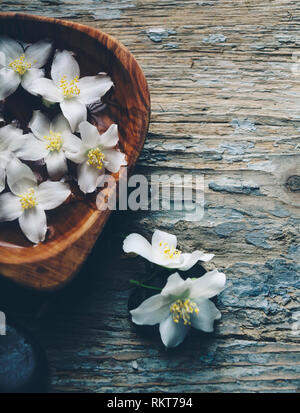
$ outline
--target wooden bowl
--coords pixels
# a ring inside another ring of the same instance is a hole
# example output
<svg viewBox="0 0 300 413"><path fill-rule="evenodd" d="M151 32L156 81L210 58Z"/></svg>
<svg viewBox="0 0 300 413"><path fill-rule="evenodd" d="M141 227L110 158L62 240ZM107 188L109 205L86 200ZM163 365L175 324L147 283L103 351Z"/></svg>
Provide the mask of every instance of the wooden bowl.
<svg viewBox="0 0 300 413"><path fill-rule="evenodd" d="M0 13L0 35L6 35L25 42L32 43L42 39L52 39L55 48L70 50L75 53L81 69L81 76L94 75L99 72L108 72L116 86L107 98L107 108L94 114L89 120L102 132L112 123L117 123L119 127L120 148L127 156L129 174L140 153L148 130L150 111L150 99L146 79L139 65L129 51L115 39L99 30L84 25L56 19L17 13ZM0 274L20 284L40 290L54 290L64 285L76 274L88 255L110 215L110 210L100 211L96 208L95 197L88 197L84 200L78 200L62 206L48 216L48 222L51 226L51 234L44 243L34 246L24 237L17 223L0 224ZM32 96L32 105L28 105L28 100L22 101L22 92L17 93L7 99L8 118L18 118L23 127L27 125L32 113L32 109L38 109L41 102ZM117 179L125 179L125 174L123 170ZM111 195L114 188L107 188L106 193Z"/></svg>

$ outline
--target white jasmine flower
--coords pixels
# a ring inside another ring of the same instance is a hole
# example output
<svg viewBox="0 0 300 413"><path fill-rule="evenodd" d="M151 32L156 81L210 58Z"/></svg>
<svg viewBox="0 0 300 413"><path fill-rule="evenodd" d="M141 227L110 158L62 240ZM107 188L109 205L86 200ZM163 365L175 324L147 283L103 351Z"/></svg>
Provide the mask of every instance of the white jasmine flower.
<svg viewBox="0 0 300 413"><path fill-rule="evenodd" d="M213 258L214 254L209 254L199 251L195 251L192 253L183 253L176 248L177 244L177 236L159 230L155 230L152 237L152 245L141 235L134 233L126 237L123 244L123 250L127 253L135 253L153 263L169 269L179 269L180 271L184 271L188 270L200 260L206 262Z"/></svg>
<svg viewBox="0 0 300 413"><path fill-rule="evenodd" d="M34 111L33 116L29 124L29 126L34 135L30 135L26 140L23 147L18 153L19 158L26 160L35 161L44 158L49 176L53 179L59 179L68 172L66 156L66 150L70 153L78 151L81 146L81 140L76 136L72 134L68 121L60 114L54 118L52 122L44 115L39 111Z"/></svg>
<svg viewBox="0 0 300 413"><path fill-rule="evenodd" d="M78 164L78 183L82 192L87 193L93 192L101 183L105 170L106 169L113 173L119 172L121 165L125 166L127 163L125 158L125 154L114 148L117 144L119 139L118 134L118 128L116 124L111 124L104 134L100 135L97 128L88 122L85 121L80 123L79 128L82 140L81 141L81 147L77 153L67 153L67 157L74 162Z"/></svg>
<svg viewBox="0 0 300 413"><path fill-rule="evenodd" d="M221 318L221 313L209 299L218 294L224 289L226 278L224 274L214 270L197 279L189 279L183 280L178 273L174 273L169 277L166 285L163 289L160 294L155 295L146 300L138 307L130 312L134 323L140 325L154 325L159 323L159 329L162 341L166 347L176 347L183 341L191 326L205 332L212 332L214 320Z"/></svg>
<svg viewBox="0 0 300 413"><path fill-rule="evenodd" d="M47 229L47 221L45 211L53 209L61 205L67 199L71 192L67 184L59 182L46 181L38 185L35 177L31 169L16 158L14 158L7 167L7 179L9 187L11 191L0 195L0 222L18 220L21 229L27 238L32 242L36 244L45 240Z"/></svg>
<svg viewBox="0 0 300 413"><path fill-rule="evenodd" d="M33 92L40 95L49 102L58 102L64 115L69 121L72 131L77 131L79 123L87 119L87 110L86 105L90 104L98 100L113 86L113 83L108 75L101 73L95 76L89 76L80 78L80 70L77 62L69 51L65 50L61 52L56 52L51 69L51 79L41 78L34 82L33 88Z"/></svg>
<svg viewBox="0 0 300 413"><path fill-rule="evenodd" d="M13 157L18 155L18 151L22 148L25 143L26 139L32 136L31 134L23 135L22 130L18 128L11 124L0 128L0 193L4 190L5 186L6 170L8 164Z"/></svg>
<svg viewBox="0 0 300 413"><path fill-rule="evenodd" d="M43 40L29 46L24 50L23 46L15 40L5 37L0 37L0 98L1 100L12 94L18 87L21 84L23 88L31 93L31 86L38 78L42 78L44 75L44 71L40 69L47 61L52 49L52 44Z"/></svg>

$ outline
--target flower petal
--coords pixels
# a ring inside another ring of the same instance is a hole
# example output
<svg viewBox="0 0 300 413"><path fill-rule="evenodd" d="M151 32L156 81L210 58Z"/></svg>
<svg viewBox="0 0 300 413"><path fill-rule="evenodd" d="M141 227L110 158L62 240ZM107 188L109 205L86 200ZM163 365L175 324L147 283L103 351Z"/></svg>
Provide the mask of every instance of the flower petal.
<svg viewBox="0 0 300 413"><path fill-rule="evenodd" d="M6 63L7 65L12 61L20 57L24 52L23 48L20 43L10 38L5 36L1 36L0 39L0 51L5 54L6 58Z"/></svg>
<svg viewBox="0 0 300 413"><path fill-rule="evenodd" d="M190 269L192 267L199 261L207 262L207 261L211 260L214 256L214 254L207 254L200 251L195 251L192 253L184 253L180 255L183 259L183 260L182 264L177 268L181 270L181 271L185 271Z"/></svg>
<svg viewBox="0 0 300 413"><path fill-rule="evenodd" d="M85 162L86 162L86 156L85 154L88 149L87 150L86 146L81 143L81 145L78 151L76 152L72 152L68 150L65 149L65 154L66 158L77 164L81 164Z"/></svg>
<svg viewBox="0 0 300 413"><path fill-rule="evenodd" d="M44 210L50 210L56 208L62 204L68 198L71 193L70 189L68 184L60 182L54 182L49 180L40 184L36 190L37 201L41 206Z"/></svg>
<svg viewBox="0 0 300 413"><path fill-rule="evenodd" d="M51 69L51 77L56 85L59 85L61 80L63 76L66 76L66 80L69 81L73 80L77 75L79 78L80 72L79 65L75 59L69 51L65 50L63 51L56 51L53 61Z"/></svg>
<svg viewBox="0 0 300 413"><path fill-rule="evenodd" d="M72 132L74 132L78 130L78 126L82 121L86 121L87 115L87 110L85 105L80 102L75 98L71 98L73 99L66 99L62 102L61 102L60 106L64 116L66 117L70 125Z"/></svg>
<svg viewBox="0 0 300 413"><path fill-rule="evenodd" d="M194 300L199 310L197 315L194 311L191 315L191 323L194 328L201 330L205 332L213 332L214 328L213 323L214 325L214 320L221 318L221 313L216 307L214 303L209 300L204 299Z"/></svg>
<svg viewBox="0 0 300 413"><path fill-rule="evenodd" d="M79 80L78 86L80 90L80 94L79 97L80 101L86 105L93 103L106 94L109 89L113 86L113 82L109 76L105 74L99 74L95 76L90 76L84 77Z"/></svg>
<svg viewBox="0 0 300 413"><path fill-rule="evenodd" d="M82 192L86 193L90 193L96 191L98 178L103 172L103 171L96 168L87 164L86 162L81 163L83 164L78 165L77 169L78 175L78 184Z"/></svg>
<svg viewBox="0 0 300 413"><path fill-rule="evenodd" d="M19 224L23 232L28 239L32 242L36 244L40 242L44 241L46 235L47 229L47 221L45 212L38 204L36 207L29 209L25 210L19 218Z"/></svg>
<svg viewBox="0 0 300 413"><path fill-rule="evenodd" d="M117 150L110 149L106 149L102 151L104 155L105 156L104 161L105 168L109 171L113 173L117 173L120 169L122 165L123 166L127 165L127 160L126 162L125 154Z"/></svg>
<svg viewBox="0 0 300 413"><path fill-rule="evenodd" d="M187 280L183 280L178 273L175 273L168 277L167 283L163 289L162 288L161 295L164 296L175 296L179 297L180 296L191 287L192 283L192 280L188 278Z"/></svg>
<svg viewBox="0 0 300 413"><path fill-rule="evenodd" d="M39 68L43 67L46 63L49 57L52 50L52 44L44 40L41 40L34 44L33 44L26 48L25 53L26 60L29 61L34 68Z"/></svg>
<svg viewBox="0 0 300 413"><path fill-rule="evenodd" d="M11 221L16 219L20 217L23 211L20 201L18 197L8 192L1 195L0 196L0 222Z"/></svg>
<svg viewBox="0 0 300 413"><path fill-rule="evenodd" d="M50 128L53 132L63 134L61 133L67 132L71 132L70 126L68 120L61 114L59 114L52 120Z"/></svg>
<svg viewBox="0 0 300 413"><path fill-rule="evenodd" d="M80 152L80 151L82 147L82 140L70 132L64 132L62 136L63 140L63 150L71 153L73 152L74 154ZM80 163L83 162L84 159L80 158L82 159Z"/></svg>
<svg viewBox="0 0 300 413"><path fill-rule="evenodd" d="M63 98L63 97L62 93L60 89L56 87L52 80L45 78L40 78L30 85L30 93L37 95L41 95L42 97L50 102L62 102Z"/></svg>
<svg viewBox="0 0 300 413"><path fill-rule="evenodd" d="M40 141L39 139L35 138L33 134L29 134L27 135L22 135L27 138L25 138L23 145L20 149L16 151L16 156L20 158L21 159L31 161L36 161L44 158L48 153L45 142Z"/></svg>
<svg viewBox="0 0 300 413"><path fill-rule="evenodd" d="M30 93L31 93L31 88L35 86L34 85L37 79L45 77L44 76L44 70L35 68L30 68L32 69L27 70L25 74L21 77L21 83L22 87Z"/></svg>
<svg viewBox="0 0 300 413"><path fill-rule="evenodd" d="M44 137L49 135L50 127L50 121L41 111L37 110L33 112L33 115L29 123L29 126L32 131L36 137L43 141L44 141Z"/></svg>
<svg viewBox="0 0 300 413"><path fill-rule="evenodd" d="M97 128L93 125L86 121L84 121L79 124L79 131L81 136L82 142L91 148L94 148L98 146L99 142L100 135Z"/></svg>
<svg viewBox="0 0 300 413"><path fill-rule="evenodd" d="M177 237L174 235L159 230L155 230L152 237L152 246L155 248L159 248L160 241L162 244L167 243L169 248L176 248L177 244Z"/></svg>
<svg viewBox="0 0 300 413"><path fill-rule="evenodd" d="M188 332L190 327L182 322L182 320L178 323L174 322L171 315L161 322L159 328L162 341L164 345L168 348L175 347L182 343Z"/></svg>
<svg viewBox="0 0 300 413"><path fill-rule="evenodd" d="M136 233L132 233L126 237L123 243L123 249L125 253L135 253L152 262L153 257L152 256L152 247L150 243L142 236L141 235Z"/></svg>
<svg viewBox="0 0 300 413"><path fill-rule="evenodd" d="M4 190L5 186L6 170L6 168L1 166L0 167L0 193Z"/></svg>
<svg viewBox="0 0 300 413"><path fill-rule="evenodd" d="M119 140L118 131L118 125L114 124L113 124L109 126L109 128L101 135L99 135L98 141L98 145L99 145L105 148L110 149L116 146Z"/></svg>
<svg viewBox="0 0 300 413"><path fill-rule="evenodd" d="M144 301L140 306L135 309L130 311L132 316L132 320L135 324L142 325L154 325L159 323L163 320L167 318L170 313L170 302L163 297L159 294L152 296Z"/></svg>
<svg viewBox="0 0 300 413"><path fill-rule="evenodd" d="M21 77L15 71L4 68L0 70L0 100L4 99L16 91L21 81Z"/></svg>
<svg viewBox="0 0 300 413"><path fill-rule="evenodd" d="M52 179L57 180L61 178L63 176L67 174L68 170L68 168L66 158L63 150L59 150L61 151L57 151L49 152L49 153L45 158L47 169L49 175Z"/></svg>
<svg viewBox="0 0 300 413"><path fill-rule="evenodd" d="M217 270L214 270L207 273L201 277L195 280L193 280L193 284L191 288L190 295L191 298L197 298L208 299L220 293L224 289L226 281L226 277L224 273L222 273Z"/></svg>
<svg viewBox="0 0 300 413"><path fill-rule="evenodd" d="M25 138L25 135L23 135L23 131L12 124L10 124L0 128L0 151L2 152L7 150L10 151L14 151L20 147L23 143Z"/></svg>
<svg viewBox="0 0 300 413"><path fill-rule="evenodd" d="M7 182L10 189L16 196L22 194L32 187L35 188L37 184L36 178L32 170L26 165L16 158L13 158L9 163L7 167Z"/></svg>

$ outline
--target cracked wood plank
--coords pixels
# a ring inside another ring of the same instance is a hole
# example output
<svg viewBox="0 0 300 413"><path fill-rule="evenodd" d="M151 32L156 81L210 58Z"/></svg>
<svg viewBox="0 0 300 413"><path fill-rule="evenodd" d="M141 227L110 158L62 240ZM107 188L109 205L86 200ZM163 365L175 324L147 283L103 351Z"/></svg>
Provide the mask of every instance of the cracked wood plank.
<svg viewBox="0 0 300 413"><path fill-rule="evenodd" d="M299 178L290 178L300 176L300 129L299 90L300 68L297 62L300 43L299 28L299 1L276 0L265 2L256 0L242 1L144 0L84 1L21 0L17 2L1 1L1 11L18 11L74 20L97 27L116 37L128 47L142 66L148 80L152 99L152 116L148 138L136 169L136 173L143 173L150 179L153 174L205 174L205 216L200 222L194 222L180 212L121 212L114 214L88 262L74 284L55 296L37 297L28 292L15 292L14 287L5 284L2 289L2 302L37 333L48 353L52 372L51 390L59 392L89 391L112 392L190 391L237 392L299 392L300 375L299 358L299 336L292 331L293 318L299 309L299 285L300 251L299 242L300 212ZM141 277L143 265L140 260L127 257L121 252L121 237L135 231L150 238L154 227L176 233L183 249L203 249L217 254L207 269L217 267L224 270L228 278L227 287L217 300L223 315L213 335L192 333L180 348L166 353L158 338L151 340L140 337L130 323L127 314L129 279ZM36 321L30 314L46 300L47 313ZM17 306L8 299L13 293L19 298Z"/></svg>

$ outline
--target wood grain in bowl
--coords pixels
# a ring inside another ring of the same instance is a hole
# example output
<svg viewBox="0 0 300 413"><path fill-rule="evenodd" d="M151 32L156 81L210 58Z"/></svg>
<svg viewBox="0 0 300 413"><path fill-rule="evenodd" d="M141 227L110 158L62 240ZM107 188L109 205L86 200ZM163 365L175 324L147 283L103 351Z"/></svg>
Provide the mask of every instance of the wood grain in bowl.
<svg viewBox="0 0 300 413"><path fill-rule="evenodd" d="M143 146L149 124L150 108L150 99L146 79L140 67L129 51L115 39L97 29L67 21L37 16L13 13L0 13L0 35L6 35L15 39L32 43L44 38L53 41L54 48L73 51L80 66L81 76L94 75L99 72L107 72L111 77L116 88L104 98L107 104L106 109L91 116L89 120L97 126L100 134L112 123L117 123L119 128L120 148L127 156L128 172L131 172ZM0 229L0 273L18 283L40 290L54 290L66 284L78 271L85 260L110 215L110 211L99 211L91 196L85 200L77 200L59 208L56 217L52 212L48 219L52 228L45 242L33 247L24 237L16 224L1 224ZM23 92L17 91L15 96L9 97L6 103L6 115L8 121L17 118L25 129L32 114L32 109L39 109L40 101L33 96L30 106L22 96ZM117 179L124 179L126 175L121 172ZM106 194L111 194L114 189L109 187ZM51 67L46 67L46 76Z"/></svg>

